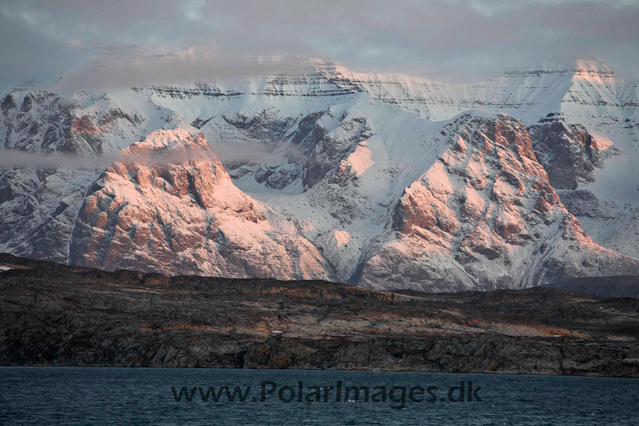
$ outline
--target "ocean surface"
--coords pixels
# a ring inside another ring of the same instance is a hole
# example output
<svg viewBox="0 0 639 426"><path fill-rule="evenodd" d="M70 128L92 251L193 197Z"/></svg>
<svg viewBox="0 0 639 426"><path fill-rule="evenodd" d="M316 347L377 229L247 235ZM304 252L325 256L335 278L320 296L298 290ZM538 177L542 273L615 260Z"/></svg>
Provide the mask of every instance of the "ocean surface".
<svg viewBox="0 0 639 426"><path fill-rule="evenodd" d="M639 380L633 379L508 375L448 374L376 372L243 370L43 367L0 367L0 424L20 425L43 424L95 425L112 424L168 425L173 424L208 425L434 425L639 425Z"/></svg>

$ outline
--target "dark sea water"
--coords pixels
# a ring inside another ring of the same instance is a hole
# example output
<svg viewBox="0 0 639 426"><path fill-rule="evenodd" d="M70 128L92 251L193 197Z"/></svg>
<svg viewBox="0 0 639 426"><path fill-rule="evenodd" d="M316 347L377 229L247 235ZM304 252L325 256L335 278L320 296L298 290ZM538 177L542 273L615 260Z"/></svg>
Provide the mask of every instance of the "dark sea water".
<svg viewBox="0 0 639 426"><path fill-rule="evenodd" d="M103 424L288 425L609 425L639 425L639 380L629 379L535 376L370 372L174 369L80 368L54 367L50 368L9 367L0 369L0 424L56 424L99 425ZM355 389L349 389L350 396L344 397L345 387L359 386L360 401L355 401ZM190 403L182 393L180 402L176 401L183 386L189 395L195 390ZM210 386L215 396L222 390L216 403L211 395L204 401ZM240 387L234 401L229 401L236 387ZM464 385L463 401L460 400L461 381ZM369 397L367 402L364 387L368 387ZM468 401L470 383L472 401ZM229 393L222 387L231 387Z"/></svg>

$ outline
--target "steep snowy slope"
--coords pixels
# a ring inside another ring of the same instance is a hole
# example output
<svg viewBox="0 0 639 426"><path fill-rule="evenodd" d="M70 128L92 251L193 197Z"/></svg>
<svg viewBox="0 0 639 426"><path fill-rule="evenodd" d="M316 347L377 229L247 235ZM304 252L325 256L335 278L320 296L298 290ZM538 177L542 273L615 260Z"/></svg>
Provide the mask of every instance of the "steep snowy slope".
<svg viewBox="0 0 639 426"><path fill-rule="evenodd" d="M505 115L494 117L471 114L463 114L447 125L449 149L418 179L406 188L394 211L392 228L374 254L362 264L356 281L369 287L416 288L432 291L509 288L520 288L559 281L564 277L614 275L620 270L639 272L639 261L599 247L587 236L577 221L565 208L550 184L546 173L536 159L528 133L523 124Z"/></svg>
<svg viewBox="0 0 639 426"><path fill-rule="evenodd" d="M409 76L354 73L337 64L326 72L342 87L356 87L369 93L374 98L436 121L448 119L468 109L476 109L498 113L507 113L531 126L548 128L553 123L563 123L567 126L582 126L578 132L591 141L593 150L587 147L581 166L594 169L586 171L592 176L577 185L582 192L565 191L561 193L570 209L576 204L570 199L579 198L579 209L570 210L586 224L588 233L605 246L639 258L639 241L636 220L639 210L636 193L639 174L635 166L639 153L638 84L621 80L603 63L593 60L556 60L523 71L510 72L483 83L450 85ZM534 140L534 146L546 160L555 156L554 164L557 169L567 167L570 171L575 169L560 162L563 152L553 153L543 142ZM611 206L615 211L614 225L601 210ZM614 231L628 226L634 230L628 238ZM535 132L534 138L549 133L547 129ZM592 151L598 159L589 158ZM566 133L554 128L551 132ZM601 161L609 157L614 157L607 161ZM576 145L569 149L578 150Z"/></svg>
<svg viewBox="0 0 639 426"><path fill-rule="evenodd" d="M394 106L371 101L361 94L357 99L333 106L325 112L309 114L291 131L289 147L284 153L281 162L254 166L246 165L232 172L237 176L236 185L256 198L283 213L292 215L301 221L305 235L323 249L323 254L335 267L339 281L347 281L356 271L359 263L390 222L393 208L407 184L418 178L446 148L439 132L443 126L419 118Z"/></svg>

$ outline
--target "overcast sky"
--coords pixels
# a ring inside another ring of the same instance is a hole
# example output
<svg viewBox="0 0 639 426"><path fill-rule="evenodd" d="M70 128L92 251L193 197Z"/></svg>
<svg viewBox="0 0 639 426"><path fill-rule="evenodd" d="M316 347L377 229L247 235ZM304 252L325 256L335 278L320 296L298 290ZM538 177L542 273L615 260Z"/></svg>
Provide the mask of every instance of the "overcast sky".
<svg viewBox="0 0 639 426"><path fill-rule="evenodd" d="M55 1L1 0L0 8L0 90L24 80L58 75L74 63L79 63L96 54L96 46L135 46L145 52L164 54L172 51L192 48L227 56L318 55L330 57L357 71L396 72L422 75L448 82L472 82L495 76L503 72L551 58L594 57L602 60L624 78L639 80L639 0L504 0L372 1L345 0L281 1L130 0L120 1L59 0Z"/></svg>

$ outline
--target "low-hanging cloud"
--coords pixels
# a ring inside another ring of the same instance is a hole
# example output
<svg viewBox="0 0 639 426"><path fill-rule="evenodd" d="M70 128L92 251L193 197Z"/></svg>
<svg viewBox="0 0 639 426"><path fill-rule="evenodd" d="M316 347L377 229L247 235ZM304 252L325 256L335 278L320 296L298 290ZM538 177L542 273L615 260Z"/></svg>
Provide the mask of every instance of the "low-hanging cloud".
<svg viewBox="0 0 639 426"><path fill-rule="evenodd" d="M89 169L101 169L106 167L116 161L117 161L118 155L107 155L95 157L86 157L70 154L45 154L9 149L0 149L0 168L21 168L44 169L66 168Z"/></svg>
<svg viewBox="0 0 639 426"><path fill-rule="evenodd" d="M177 165L195 161L220 162L224 165L243 163L267 163L281 160L283 154L273 152L274 142L239 142L234 144L212 144L210 149L206 148L201 149L191 147L184 149L173 149L165 152L149 151L132 146L133 149L124 150L119 153L85 156L67 153L44 153L32 152L10 149L0 149L0 169L15 168L40 169L53 169L62 168L96 170L103 170L117 162L133 162L148 165Z"/></svg>

